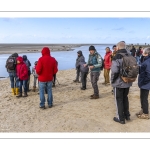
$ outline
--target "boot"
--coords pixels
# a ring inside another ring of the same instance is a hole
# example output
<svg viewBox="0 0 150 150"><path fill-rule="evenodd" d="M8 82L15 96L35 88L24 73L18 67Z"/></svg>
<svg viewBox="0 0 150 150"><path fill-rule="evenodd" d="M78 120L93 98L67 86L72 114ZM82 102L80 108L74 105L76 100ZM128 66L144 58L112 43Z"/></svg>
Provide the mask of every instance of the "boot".
<svg viewBox="0 0 150 150"><path fill-rule="evenodd" d="M33 92L37 91L36 90L36 86L33 86Z"/></svg>
<svg viewBox="0 0 150 150"><path fill-rule="evenodd" d="M12 94L15 95L16 95L15 90L15 88L12 88Z"/></svg>
<svg viewBox="0 0 150 150"><path fill-rule="evenodd" d="M19 93L19 88L15 88L16 94L17 96Z"/></svg>
<svg viewBox="0 0 150 150"><path fill-rule="evenodd" d="M20 93L16 96L17 98L22 97L22 93Z"/></svg>
<svg viewBox="0 0 150 150"><path fill-rule="evenodd" d="M149 115L148 114L144 114L143 112L143 114L136 116L140 119L149 119Z"/></svg>
<svg viewBox="0 0 150 150"><path fill-rule="evenodd" d="M26 91L25 93L24 91L24 93L23 97L27 97L28 96Z"/></svg>

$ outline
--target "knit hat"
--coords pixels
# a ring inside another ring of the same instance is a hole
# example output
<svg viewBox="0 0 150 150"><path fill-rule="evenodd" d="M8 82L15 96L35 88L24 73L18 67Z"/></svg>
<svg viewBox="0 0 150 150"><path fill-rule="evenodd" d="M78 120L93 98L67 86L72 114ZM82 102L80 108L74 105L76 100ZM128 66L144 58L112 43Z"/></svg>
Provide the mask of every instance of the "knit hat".
<svg viewBox="0 0 150 150"><path fill-rule="evenodd" d="M89 48L89 52L91 50L96 50L94 46L92 44Z"/></svg>

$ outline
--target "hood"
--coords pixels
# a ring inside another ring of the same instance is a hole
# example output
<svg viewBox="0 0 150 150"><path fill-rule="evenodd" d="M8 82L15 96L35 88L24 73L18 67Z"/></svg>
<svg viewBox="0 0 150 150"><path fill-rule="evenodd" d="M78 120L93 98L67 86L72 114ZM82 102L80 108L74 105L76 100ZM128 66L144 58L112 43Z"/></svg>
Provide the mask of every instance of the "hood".
<svg viewBox="0 0 150 150"><path fill-rule="evenodd" d="M10 56L13 57L18 57L18 53L14 53Z"/></svg>
<svg viewBox="0 0 150 150"><path fill-rule="evenodd" d="M27 60L27 56L25 55L23 55L23 60L26 61Z"/></svg>
<svg viewBox="0 0 150 150"><path fill-rule="evenodd" d="M44 47L41 52L42 53L42 57L43 56L47 55L50 56L50 49L48 47Z"/></svg>
<svg viewBox="0 0 150 150"><path fill-rule="evenodd" d="M20 63L23 63L23 59L20 55L18 58L17 56L17 61L20 61Z"/></svg>
<svg viewBox="0 0 150 150"><path fill-rule="evenodd" d="M81 50L80 49L77 53L81 56L83 55Z"/></svg>

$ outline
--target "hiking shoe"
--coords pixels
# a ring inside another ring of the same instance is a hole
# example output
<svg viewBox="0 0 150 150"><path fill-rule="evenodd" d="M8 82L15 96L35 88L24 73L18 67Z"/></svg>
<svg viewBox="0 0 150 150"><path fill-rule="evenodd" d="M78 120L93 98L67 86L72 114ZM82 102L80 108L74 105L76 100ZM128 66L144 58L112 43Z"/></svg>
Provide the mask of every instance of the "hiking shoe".
<svg viewBox="0 0 150 150"><path fill-rule="evenodd" d="M28 96L26 92L25 92L23 96L23 97L27 97Z"/></svg>
<svg viewBox="0 0 150 150"><path fill-rule="evenodd" d="M144 114L143 112L143 114L136 116L140 119L149 119L149 115L148 114Z"/></svg>
<svg viewBox="0 0 150 150"><path fill-rule="evenodd" d="M95 96L93 95L95 94L91 95L89 96L91 97Z"/></svg>
<svg viewBox="0 0 150 150"><path fill-rule="evenodd" d="M44 106L40 106L41 109L46 109L46 107Z"/></svg>
<svg viewBox="0 0 150 150"><path fill-rule="evenodd" d="M16 96L17 98L22 97L22 93L20 93Z"/></svg>
<svg viewBox="0 0 150 150"><path fill-rule="evenodd" d="M94 96L89 99L98 99L99 97L99 95L92 95Z"/></svg>
<svg viewBox="0 0 150 150"><path fill-rule="evenodd" d="M102 85L106 85L105 81L104 83L103 81Z"/></svg>
<svg viewBox="0 0 150 150"><path fill-rule="evenodd" d="M52 105L47 106L50 108L51 108L54 106Z"/></svg>
<svg viewBox="0 0 150 150"><path fill-rule="evenodd" d="M121 121L116 117L115 117L112 119L116 122L117 122L121 124L125 124L125 121Z"/></svg>
<svg viewBox="0 0 150 150"><path fill-rule="evenodd" d="M86 88L81 87L81 90L85 90Z"/></svg>
<svg viewBox="0 0 150 150"><path fill-rule="evenodd" d="M137 113L136 114L137 116L140 115L144 114L143 113L143 109L142 109Z"/></svg>

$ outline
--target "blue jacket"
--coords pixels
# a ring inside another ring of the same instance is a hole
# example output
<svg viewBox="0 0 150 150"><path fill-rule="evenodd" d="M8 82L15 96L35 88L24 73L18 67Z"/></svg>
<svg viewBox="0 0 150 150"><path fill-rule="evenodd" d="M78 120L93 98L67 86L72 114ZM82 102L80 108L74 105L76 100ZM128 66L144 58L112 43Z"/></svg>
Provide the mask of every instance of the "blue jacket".
<svg viewBox="0 0 150 150"><path fill-rule="evenodd" d="M143 89L150 90L150 56L148 56L144 58L144 62L142 63L140 68L138 80L138 84L139 88Z"/></svg>

